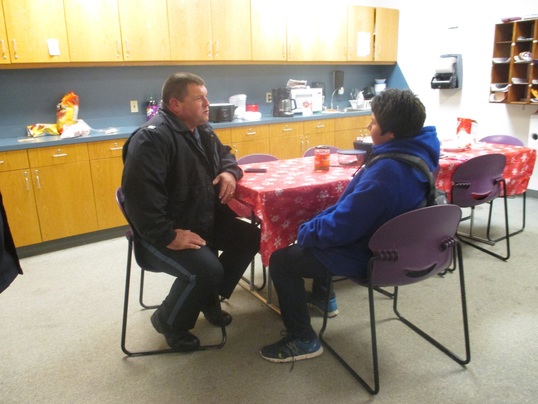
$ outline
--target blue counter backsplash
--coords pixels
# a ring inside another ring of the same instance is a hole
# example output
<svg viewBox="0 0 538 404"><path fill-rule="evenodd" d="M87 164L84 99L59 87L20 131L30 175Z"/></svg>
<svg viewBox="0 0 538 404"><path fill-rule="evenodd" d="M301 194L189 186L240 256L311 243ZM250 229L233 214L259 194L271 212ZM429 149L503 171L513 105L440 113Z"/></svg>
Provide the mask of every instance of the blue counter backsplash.
<svg viewBox="0 0 538 404"><path fill-rule="evenodd" d="M135 66L60 68L0 70L0 138L13 138L24 137L26 126L36 123L56 123L56 106L64 95L73 90L80 98L79 117L96 129L112 126L137 126L145 122L145 104L149 98L160 99L161 85L170 74L180 71L188 71L198 74L205 80L209 93L208 97L212 103L227 102L230 96L236 94L247 94L247 103L257 103L264 115L271 113L271 104L265 103L265 93L276 87L285 87L288 79L305 79L309 84L316 81L325 83L327 106L330 102L330 96L333 90L332 73L335 69L344 71L344 95L335 95L333 102L342 108L348 107L349 94L352 88L361 89L366 86L373 86L375 78L387 78L387 87L407 88L407 84L398 65L202 65L172 66ZM138 100L139 113L130 113L129 100Z"/></svg>

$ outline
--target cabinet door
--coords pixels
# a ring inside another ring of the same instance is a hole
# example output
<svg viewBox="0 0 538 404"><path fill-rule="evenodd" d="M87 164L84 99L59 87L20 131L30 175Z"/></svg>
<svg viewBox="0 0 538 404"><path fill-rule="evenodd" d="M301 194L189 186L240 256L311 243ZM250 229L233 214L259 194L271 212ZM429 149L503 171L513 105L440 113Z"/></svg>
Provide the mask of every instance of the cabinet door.
<svg viewBox="0 0 538 404"><path fill-rule="evenodd" d="M317 29L318 36L317 55L316 60L321 61L341 61L343 62L347 60L347 7L345 2L331 2L321 1L318 6Z"/></svg>
<svg viewBox="0 0 538 404"><path fill-rule="evenodd" d="M252 58L251 43L250 0L211 0L211 19L213 42L213 59L217 61L251 60Z"/></svg>
<svg viewBox="0 0 538 404"><path fill-rule="evenodd" d="M69 53L63 4L63 0L35 0L31 1L11 0L3 0L5 21L11 55L11 63L34 63L69 62Z"/></svg>
<svg viewBox="0 0 538 404"><path fill-rule="evenodd" d="M122 153L122 149L126 139L120 139L100 142L88 143L92 181L94 193L98 225L99 230L128 225L115 199L115 194L116 190L121 184L121 179L123 168Z"/></svg>
<svg viewBox="0 0 538 404"><path fill-rule="evenodd" d="M170 60L170 47L166 0L118 0L121 31L122 35L124 61L165 61ZM182 31L183 36L186 31ZM188 36L192 35L189 31Z"/></svg>
<svg viewBox="0 0 538 404"><path fill-rule="evenodd" d="M11 61L8 43L7 32L6 34L3 8L1 0L0 2L0 64L7 64L11 63Z"/></svg>
<svg viewBox="0 0 538 404"><path fill-rule="evenodd" d="M33 183L43 241L47 241L81 234L96 231L98 228L90 168L88 160L67 164L61 164L42 167L32 168Z"/></svg>
<svg viewBox="0 0 538 404"><path fill-rule="evenodd" d="M169 33L170 38L171 56L171 60L182 60L187 61L191 60L204 61L213 60L211 18L211 9L210 0L168 0L168 7Z"/></svg>
<svg viewBox="0 0 538 404"><path fill-rule="evenodd" d="M375 27L375 47L374 60L382 62L394 62L397 60L398 42L399 16L399 10L395 9L380 8L376 8Z"/></svg>
<svg viewBox="0 0 538 404"><path fill-rule="evenodd" d="M294 122L290 123L275 124L269 125L270 137L270 153L281 159L294 158L301 157L306 149L303 122Z"/></svg>
<svg viewBox="0 0 538 404"><path fill-rule="evenodd" d="M271 1L263 0L251 0L252 60L261 61L286 61L287 46L286 35L286 13L281 11L286 7L286 0L275 0Z"/></svg>
<svg viewBox="0 0 538 404"><path fill-rule="evenodd" d="M121 36L117 0L71 0L64 2L67 29L69 44L70 58L72 62L94 62L123 61Z"/></svg>
<svg viewBox="0 0 538 404"><path fill-rule="evenodd" d="M4 172L0 172L0 188L10 227L16 247L20 247L28 245L40 243L42 240L40 230L40 226L34 196L33 188L29 169Z"/></svg>
<svg viewBox="0 0 538 404"><path fill-rule="evenodd" d="M373 36L374 28L374 24L375 8L371 7L355 6L348 6L348 48L347 61L373 61L374 40Z"/></svg>
<svg viewBox="0 0 538 404"><path fill-rule="evenodd" d="M318 56L318 25L317 23L319 14L317 9L318 1L295 0L286 4L286 9L290 18L287 19L287 27L288 61L314 61Z"/></svg>

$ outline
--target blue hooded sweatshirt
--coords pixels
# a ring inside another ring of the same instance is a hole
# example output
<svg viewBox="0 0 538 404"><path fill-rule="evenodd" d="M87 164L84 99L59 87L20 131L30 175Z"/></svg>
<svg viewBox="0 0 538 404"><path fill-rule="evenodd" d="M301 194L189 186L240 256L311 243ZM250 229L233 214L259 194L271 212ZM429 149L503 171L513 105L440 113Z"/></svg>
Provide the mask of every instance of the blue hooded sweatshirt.
<svg viewBox="0 0 538 404"><path fill-rule="evenodd" d="M366 169L362 168L353 178L335 205L329 207L307 222L303 223L299 228L297 240L299 246L310 249L318 260L334 275L365 278L367 271L367 264L372 255L367 244L376 230L387 221L403 213L420 207L427 195L429 188L428 180L421 172L404 162L393 159L381 159ZM402 140L392 140L383 144L373 146L372 155L393 152L406 153L422 158L432 171L438 167L440 151L440 143L434 126L425 126L417 136Z"/></svg>

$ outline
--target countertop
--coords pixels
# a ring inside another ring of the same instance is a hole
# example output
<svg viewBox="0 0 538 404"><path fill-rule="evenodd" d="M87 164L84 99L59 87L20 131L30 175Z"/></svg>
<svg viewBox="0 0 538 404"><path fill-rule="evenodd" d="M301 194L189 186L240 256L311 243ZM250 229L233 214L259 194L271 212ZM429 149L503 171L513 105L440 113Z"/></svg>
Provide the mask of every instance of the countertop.
<svg viewBox="0 0 538 404"><path fill-rule="evenodd" d="M79 143L87 143L91 142L127 138L131 133L137 129L137 126L120 126L114 127L115 133L107 134L105 131L112 128L92 129L89 135L79 137L62 139L58 136L47 135L34 138L29 137L7 138L0 138L0 151L20 150L44 147L57 146ZM227 128L288 122L294 122L345 117L371 115L371 110L362 110L360 111L325 113L319 113L308 116L298 115L288 118L284 117L262 116L261 120L253 121L235 120L230 122L214 123L209 124L216 130L223 128Z"/></svg>

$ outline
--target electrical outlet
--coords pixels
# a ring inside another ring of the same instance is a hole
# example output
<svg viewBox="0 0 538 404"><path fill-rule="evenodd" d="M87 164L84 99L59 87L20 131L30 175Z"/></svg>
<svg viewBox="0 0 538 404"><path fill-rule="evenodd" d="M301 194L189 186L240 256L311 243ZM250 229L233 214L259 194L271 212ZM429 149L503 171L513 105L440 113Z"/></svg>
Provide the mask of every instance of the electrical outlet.
<svg viewBox="0 0 538 404"><path fill-rule="evenodd" d="M272 101L272 94L271 92L267 92L266 95L266 103L271 103Z"/></svg>
<svg viewBox="0 0 538 404"><path fill-rule="evenodd" d="M131 113L137 113L138 111L138 101L136 100L131 100L130 103L130 107Z"/></svg>

